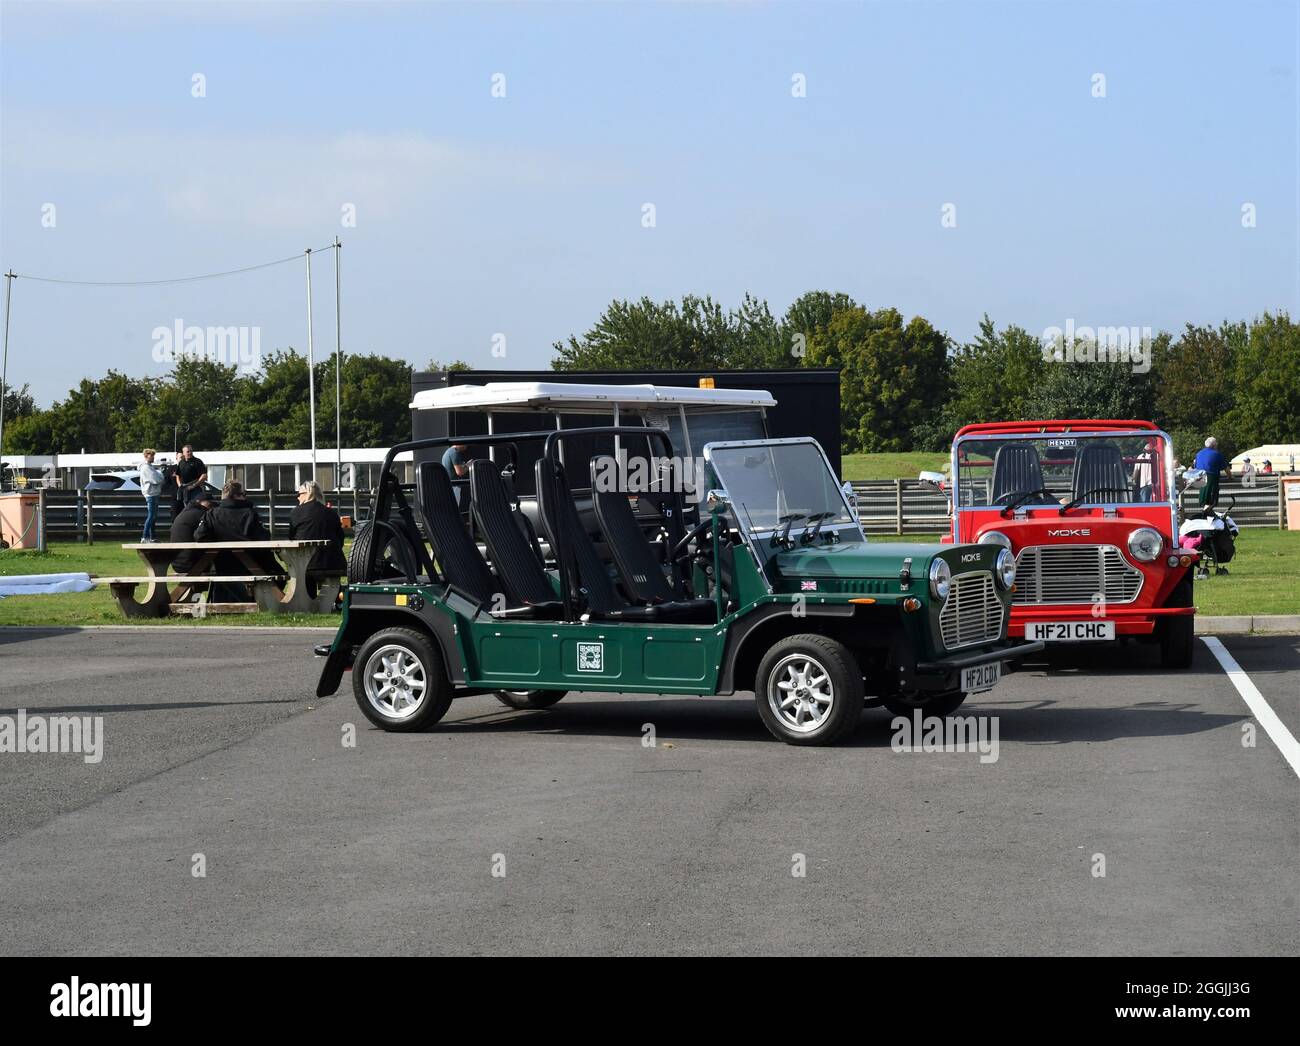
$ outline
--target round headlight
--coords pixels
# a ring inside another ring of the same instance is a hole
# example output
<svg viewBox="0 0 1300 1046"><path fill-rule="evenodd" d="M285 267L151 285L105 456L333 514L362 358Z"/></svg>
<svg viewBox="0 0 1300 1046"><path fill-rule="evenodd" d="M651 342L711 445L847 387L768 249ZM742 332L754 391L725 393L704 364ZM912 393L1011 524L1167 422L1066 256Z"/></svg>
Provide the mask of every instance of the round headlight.
<svg viewBox="0 0 1300 1046"><path fill-rule="evenodd" d="M946 599L950 589L951 571L946 561L937 558L932 561L929 571L929 585L932 595L940 599Z"/></svg>
<svg viewBox="0 0 1300 1046"><path fill-rule="evenodd" d="M1153 528L1143 527L1132 532L1128 537L1127 544L1130 555L1139 562L1153 562L1160 554L1163 547L1163 540L1159 532Z"/></svg>
<svg viewBox="0 0 1300 1046"><path fill-rule="evenodd" d="M1007 549L1003 549L998 553L995 563L995 576L1003 589L1009 589L1014 583L1016 575L1016 561L1014 555Z"/></svg>
<svg viewBox="0 0 1300 1046"><path fill-rule="evenodd" d="M1001 546L1002 548L1010 550L1012 546L1010 538L1002 532L994 530L982 534L979 539L979 543L986 544L993 544Z"/></svg>

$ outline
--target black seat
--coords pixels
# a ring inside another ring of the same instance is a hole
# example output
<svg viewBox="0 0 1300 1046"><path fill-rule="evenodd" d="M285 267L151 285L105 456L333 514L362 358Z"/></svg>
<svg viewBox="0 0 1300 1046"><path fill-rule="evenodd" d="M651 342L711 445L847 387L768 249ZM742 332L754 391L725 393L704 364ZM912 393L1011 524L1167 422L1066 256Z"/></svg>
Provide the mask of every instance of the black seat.
<svg viewBox="0 0 1300 1046"><path fill-rule="evenodd" d="M998 504L1002 499L1018 493L1028 493L1046 488L1038 451L1032 443L1007 443L999 447L994 456L992 487L993 504ZM1038 495L1025 503L1040 504L1050 501L1045 495Z"/></svg>
<svg viewBox="0 0 1300 1046"><path fill-rule="evenodd" d="M592 498L595 514L625 588L635 599L653 605L682 602L685 606L693 606L711 621L715 605L712 599L705 598L680 601L666 580L663 570L624 493L600 489L600 478L617 474L614 458L607 456L592 457L590 465Z"/></svg>
<svg viewBox="0 0 1300 1046"><path fill-rule="evenodd" d="M511 599L521 605L559 609L561 605L538 558L517 521L512 498L496 464L488 459L476 459L470 462L470 487L473 518L484 538L497 574Z"/></svg>
<svg viewBox="0 0 1300 1046"><path fill-rule="evenodd" d="M547 459L541 458L535 466L541 518L572 591L580 593L585 599L587 616L602 619L648 621L677 621L702 617L698 608L688 604L668 603L651 606L632 606L622 598L599 556L595 545L581 519L560 465L553 471L547 468Z"/></svg>
<svg viewBox="0 0 1300 1046"><path fill-rule="evenodd" d="M554 602L551 607L508 606L503 611L499 606L505 594L495 579L462 521L454 490L446 471L439 462L422 462L417 471L417 491L424 518L439 566L446 581L467 597L487 606L496 616L527 617L560 609Z"/></svg>
<svg viewBox="0 0 1300 1046"><path fill-rule="evenodd" d="M1120 448L1114 444L1088 442L1082 444L1076 456L1072 495L1074 499L1084 498L1091 491L1102 491L1087 500L1106 502L1128 502L1130 498L1129 478Z"/></svg>

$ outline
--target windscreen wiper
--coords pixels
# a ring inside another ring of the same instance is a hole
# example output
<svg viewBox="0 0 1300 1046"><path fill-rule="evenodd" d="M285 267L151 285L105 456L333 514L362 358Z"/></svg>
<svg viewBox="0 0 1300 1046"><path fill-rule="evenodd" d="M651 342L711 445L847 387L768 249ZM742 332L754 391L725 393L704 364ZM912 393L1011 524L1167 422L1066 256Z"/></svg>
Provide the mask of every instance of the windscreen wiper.
<svg viewBox="0 0 1300 1046"><path fill-rule="evenodd" d="M1031 498L1041 495L1045 495L1056 500L1049 490L1039 488L1034 490L1015 492L1011 501L1002 509L1001 514L1002 518L1009 518L1013 511ZM1001 495L1005 498L1010 495Z"/></svg>
<svg viewBox="0 0 1300 1046"><path fill-rule="evenodd" d="M795 521L805 518L803 513L792 513L778 518L778 522L784 524L780 531L774 532L771 542L771 548L781 547L788 548L793 546L789 536L792 525Z"/></svg>
<svg viewBox="0 0 1300 1046"><path fill-rule="evenodd" d="M806 522L811 525L815 522L815 527L807 526L801 535L800 544L805 545L815 543L819 538L824 521L837 515L832 510L806 516Z"/></svg>
<svg viewBox="0 0 1300 1046"><path fill-rule="evenodd" d="M1095 494L1112 493L1119 493L1126 496L1130 493L1127 487L1114 487L1105 486L1088 489L1078 497L1073 499L1062 506L1059 512L1060 516L1065 516L1067 512L1085 502Z"/></svg>

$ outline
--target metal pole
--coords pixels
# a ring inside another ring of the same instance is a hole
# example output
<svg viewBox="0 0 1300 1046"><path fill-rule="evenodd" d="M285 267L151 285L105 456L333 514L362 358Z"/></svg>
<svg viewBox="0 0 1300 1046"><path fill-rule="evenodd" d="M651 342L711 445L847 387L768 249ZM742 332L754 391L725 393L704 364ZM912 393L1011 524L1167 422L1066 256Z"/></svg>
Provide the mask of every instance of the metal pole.
<svg viewBox="0 0 1300 1046"><path fill-rule="evenodd" d="M0 487L2 484L4 471L3 466L3 444L5 409L5 399L7 392L7 357L9 336L11 291L15 273L11 270L5 274L6 281L5 309L3 343L3 361L0 365Z"/></svg>
<svg viewBox="0 0 1300 1046"><path fill-rule="evenodd" d="M336 263L336 449L335 488L341 489L341 326L341 242L337 235L335 241Z"/></svg>
<svg viewBox="0 0 1300 1046"><path fill-rule="evenodd" d="M317 459L316 450L314 376L311 267L310 262L311 249L306 249L307 324L307 338L309 381L309 400L310 438L312 469L312 479L315 480Z"/></svg>

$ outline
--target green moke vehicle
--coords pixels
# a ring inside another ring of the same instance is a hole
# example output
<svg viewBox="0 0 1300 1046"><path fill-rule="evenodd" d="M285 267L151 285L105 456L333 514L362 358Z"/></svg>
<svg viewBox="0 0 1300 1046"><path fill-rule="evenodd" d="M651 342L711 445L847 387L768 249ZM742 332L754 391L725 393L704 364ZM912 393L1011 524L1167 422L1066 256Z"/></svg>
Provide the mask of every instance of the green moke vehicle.
<svg viewBox="0 0 1300 1046"><path fill-rule="evenodd" d="M1043 648L1006 637L1015 560L1000 546L867 543L853 506L817 443L810 438L715 441L703 447L704 498L688 503L668 431L644 427L610 426L412 441L390 450L370 518L355 539L341 625L328 649L317 695L333 694L349 669L358 706L371 722L387 731L414 731L438 722L456 697L491 693L513 708L548 709L570 691L693 696L754 691L758 714L774 737L795 745L831 744L853 730L865 705L882 704L896 713L948 714L969 694L994 687L1006 662ZM469 482L461 496L437 459L418 463L413 484L402 486L391 469L400 451L465 445ZM578 449L611 438L649 445L650 490L631 490L631 470L605 454L579 461ZM536 523L515 491L518 447L542 444L535 466Z"/></svg>

